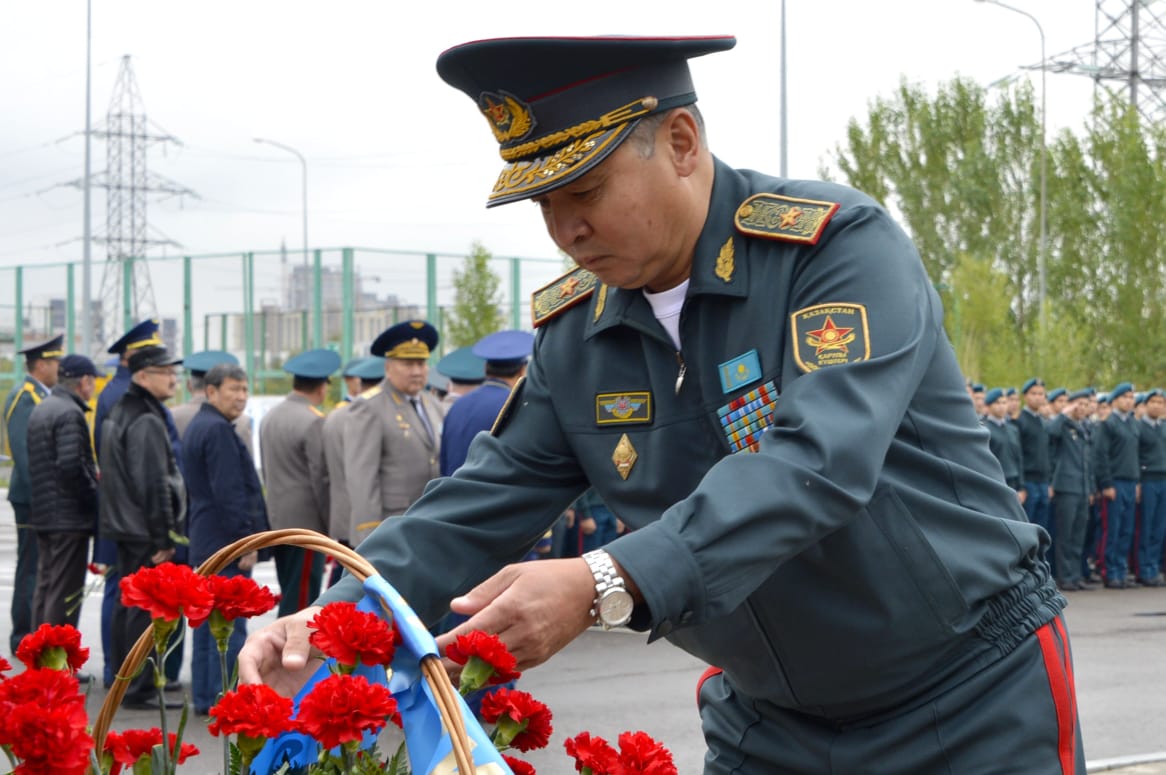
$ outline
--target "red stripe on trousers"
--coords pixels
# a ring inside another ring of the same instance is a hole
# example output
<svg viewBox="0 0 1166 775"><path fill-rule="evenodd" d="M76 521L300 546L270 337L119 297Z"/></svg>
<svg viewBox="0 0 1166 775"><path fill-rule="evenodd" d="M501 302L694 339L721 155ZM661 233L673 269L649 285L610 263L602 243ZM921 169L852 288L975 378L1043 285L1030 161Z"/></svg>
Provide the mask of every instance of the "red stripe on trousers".
<svg viewBox="0 0 1166 775"><path fill-rule="evenodd" d="M312 551L308 550L302 550L303 554L303 564L301 570L301 575L298 598L298 610L302 610L307 607L311 580L311 573L314 561L314 555Z"/></svg>
<svg viewBox="0 0 1166 775"><path fill-rule="evenodd" d="M1054 622L1043 626L1036 631L1044 662L1057 719L1058 735L1058 753L1063 775L1075 775L1075 725L1076 721L1075 688L1071 665L1067 651L1068 647L1062 623L1057 618ZM1060 653L1057 644L1058 635L1065 646L1065 654Z"/></svg>

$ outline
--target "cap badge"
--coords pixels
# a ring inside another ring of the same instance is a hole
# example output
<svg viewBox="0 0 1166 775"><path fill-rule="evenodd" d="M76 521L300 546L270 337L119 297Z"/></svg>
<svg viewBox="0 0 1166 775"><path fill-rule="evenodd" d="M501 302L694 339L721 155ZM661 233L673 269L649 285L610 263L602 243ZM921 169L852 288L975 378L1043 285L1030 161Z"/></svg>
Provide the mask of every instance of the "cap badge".
<svg viewBox="0 0 1166 775"><path fill-rule="evenodd" d="M629 437L625 433L622 434L612 455L612 461L622 479L627 479L638 458L638 455L630 441Z"/></svg>
<svg viewBox="0 0 1166 775"><path fill-rule="evenodd" d="M517 98L505 92L483 92L478 99L479 108L488 120L496 140L501 144L525 138L530 134L536 123L529 107Z"/></svg>

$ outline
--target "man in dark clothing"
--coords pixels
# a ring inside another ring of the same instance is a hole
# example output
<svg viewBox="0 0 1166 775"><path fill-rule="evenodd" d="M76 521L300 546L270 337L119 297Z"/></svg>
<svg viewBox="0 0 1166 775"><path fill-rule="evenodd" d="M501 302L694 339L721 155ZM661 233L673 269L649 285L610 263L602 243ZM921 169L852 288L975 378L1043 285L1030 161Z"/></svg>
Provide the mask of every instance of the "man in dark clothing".
<svg viewBox="0 0 1166 775"><path fill-rule="evenodd" d="M987 413L982 422L989 431L989 445L993 454L1001 464L1006 483L1018 492L1019 502L1023 505L1028 495L1021 481L1024 464L1019 430L1014 424L1008 421L1008 402L1004 389L994 388L986 392L984 402Z"/></svg>
<svg viewBox="0 0 1166 775"><path fill-rule="evenodd" d="M1160 567L1166 530L1166 424L1161 420L1166 411L1166 398L1160 389L1147 391L1145 403L1146 414L1140 421L1142 425L1139 436L1139 454L1142 495L1142 528L1138 545L1140 577L1143 584L1150 586L1160 586L1163 582Z"/></svg>
<svg viewBox="0 0 1166 775"><path fill-rule="evenodd" d="M1052 483L1054 516L1056 524L1056 538L1054 544L1058 584L1062 590L1072 591L1089 589L1083 576L1081 556L1084 548L1085 535L1094 482L1089 436L1082 423L1088 412L1090 389L1072 392L1066 410L1049 422L1050 452L1054 467Z"/></svg>
<svg viewBox="0 0 1166 775"><path fill-rule="evenodd" d="M268 521L261 488L252 457L232 425L245 409L248 395L247 374L240 366L222 363L211 368L204 376L206 399L187 427L183 439L183 464L190 501L190 552L192 565L199 565L220 549L236 540L268 529ZM205 716L223 688L218 652L207 623L194 630L192 666L192 691L195 713ZM235 658L246 636L245 619L238 618L228 644L228 671L233 671ZM259 556L254 552L236 560L218 573L224 576L249 575Z"/></svg>
<svg viewBox="0 0 1166 775"><path fill-rule="evenodd" d="M11 605L12 629L10 636L10 650L14 655L20 642L33 628L33 608L38 560L36 538L29 526L31 494L27 438L27 427L33 408L45 398L56 383L63 336L57 336L51 340L24 348L17 353L25 356L26 376L7 396L3 408L5 451L11 456L13 463L7 498L14 509L17 537L17 558L15 567Z"/></svg>
<svg viewBox="0 0 1166 775"><path fill-rule="evenodd" d="M1127 574L1135 524L1136 504L1140 494L1139 437L1140 423L1133 417L1134 393L1131 383L1122 382L1110 392L1111 415L1098 426L1098 442L1101 446L1097 455L1098 481L1103 497L1109 501L1106 512L1105 537L1105 584L1107 588L1120 588L1134 586L1135 582Z"/></svg>
<svg viewBox="0 0 1166 775"><path fill-rule="evenodd" d="M143 568L169 561L175 555L175 536L181 534L184 525L186 493L167 429L166 410L162 402L174 396L177 386L175 367L183 362L161 347L147 346L136 350L127 360L132 382L103 423L99 454L100 470L100 533L117 544L116 565L123 577ZM113 612L111 632L114 666L121 665L139 636L151 623L149 612L124 606L118 596ZM129 708L158 708L152 671L144 669L127 690L122 706ZM167 707L181 707L181 703L167 703Z"/></svg>
<svg viewBox="0 0 1166 775"><path fill-rule="evenodd" d="M1020 434L1022 455L1024 464L1022 479L1026 495L1023 505L1028 520L1052 532L1052 522L1050 514L1051 483L1051 468L1049 454L1049 439L1045 420L1039 412L1046 403L1045 384L1040 378L1031 378L1022 385L1023 405L1017 423Z"/></svg>
<svg viewBox="0 0 1166 775"><path fill-rule="evenodd" d="M37 583L33 609L33 624L78 625L88 559L89 543L97 521L97 486L96 463L86 416L96 386L95 378L101 374L90 359L81 355L68 355L60 363L58 382L50 394L33 411L29 421L28 451L32 481L30 523L37 536L38 552Z"/></svg>

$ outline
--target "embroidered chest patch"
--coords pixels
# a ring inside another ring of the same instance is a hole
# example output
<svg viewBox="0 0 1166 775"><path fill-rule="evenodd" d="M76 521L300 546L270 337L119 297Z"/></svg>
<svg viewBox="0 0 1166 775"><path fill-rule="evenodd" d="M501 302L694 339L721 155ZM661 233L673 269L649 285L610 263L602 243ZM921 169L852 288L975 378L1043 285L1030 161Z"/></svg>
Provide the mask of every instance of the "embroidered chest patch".
<svg viewBox="0 0 1166 775"><path fill-rule="evenodd" d="M651 393L647 391L634 391L618 393L602 393L596 395L596 421L597 425L641 423L650 423L652 419Z"/></svg>
<svg viewBox="0 0 1166 775"><path fill-rule="evenodd" d="M825 303L801 309L791 314L791 329L793 340L793 353L796 361L803 371L808 372L827 366L838 365L870 359L870 340L866 309L864 305L849 303Z"/></svg>

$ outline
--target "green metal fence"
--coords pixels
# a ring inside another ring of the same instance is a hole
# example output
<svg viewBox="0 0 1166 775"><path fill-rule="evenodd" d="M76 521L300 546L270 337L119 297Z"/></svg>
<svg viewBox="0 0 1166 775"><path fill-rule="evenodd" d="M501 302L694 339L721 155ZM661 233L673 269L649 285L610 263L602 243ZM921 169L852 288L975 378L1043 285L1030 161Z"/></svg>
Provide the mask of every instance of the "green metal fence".
<svg viewBox="0 0 1166 775"><path fill-rule="evenodd" d="M183 355L203 349L224 349L236 355L252 377L255 391L263 393L265 382L283 375L280 367L287 357L308 348L332 347L345 359L367 352L369 344L384 328L402 319L423 316L443 332L444 313L454 304L453 271L462 269L467 256L355 247L314 249L306 266L299 252L265 251L141 259L121 264L117 277L106 277L107 266L97 261L91 268L95 302L91 327L92 354L99 363L106 360L105 348L148 311L125 312L148 278L165 342ZM81 352L84 324L79 283L83 267L77 262L0 268L0 396L22 374L22 363L13 355L25 345L63 332L66 351ZM502 308L510 328L530 328L529 295L564 271L560 258L492 257L489 268L502 279ZM446 351L444 337L437 356ZM101 297L114 300L102 306Z"/></svg>

